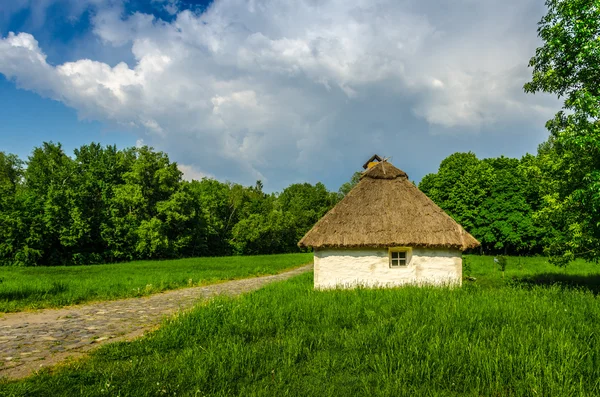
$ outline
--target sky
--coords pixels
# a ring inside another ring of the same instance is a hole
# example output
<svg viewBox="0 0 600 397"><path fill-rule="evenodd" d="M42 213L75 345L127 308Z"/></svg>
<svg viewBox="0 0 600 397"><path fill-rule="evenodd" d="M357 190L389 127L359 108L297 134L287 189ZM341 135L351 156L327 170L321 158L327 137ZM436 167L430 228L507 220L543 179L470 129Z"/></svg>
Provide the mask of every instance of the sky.
<svg viewBox="0 0 600 397"><path fill-rule="evenodd" d="M322 182L331 190L337 190L374 153L387 158L417 182L426 174L436 172L442 159L455 152L473 151L479 158L503 156L516 157L533 152L549 136L543 125L562 106L554 96L525 94L522 88L532 74L527 63L541 44L535 29L545 11L544 0L290 0L13 0L0 2L0 151L17 154L24 159L44 141L60 142L68 154L81 145L97 142L122 148L146 144L167 153L172 161L176 161L187 179L207 177L250 185L261 179L267 191L280 191L291 183Z"/></svg>

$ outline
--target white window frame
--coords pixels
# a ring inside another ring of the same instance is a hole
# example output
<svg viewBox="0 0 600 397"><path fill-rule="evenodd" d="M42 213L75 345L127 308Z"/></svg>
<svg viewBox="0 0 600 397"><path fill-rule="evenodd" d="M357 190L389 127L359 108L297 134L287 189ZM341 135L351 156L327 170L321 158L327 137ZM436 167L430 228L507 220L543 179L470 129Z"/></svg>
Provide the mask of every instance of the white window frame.
<svg viewBox="0 0 600 397"><path fill-rule="evenodd" d="M411 249L406 247L400 247L396 248L389 248L389 267L393 269L396 268L405 268L409 266L411 259ZM400 254L404 254L402 259ZM400 263L405 262L402 264Z"/></svg>

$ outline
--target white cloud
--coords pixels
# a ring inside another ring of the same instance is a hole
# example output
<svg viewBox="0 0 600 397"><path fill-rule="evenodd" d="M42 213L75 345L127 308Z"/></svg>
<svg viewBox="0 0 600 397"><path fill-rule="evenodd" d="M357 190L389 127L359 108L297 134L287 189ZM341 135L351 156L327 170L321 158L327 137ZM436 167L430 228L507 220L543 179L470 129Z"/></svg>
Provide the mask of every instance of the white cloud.
<svg viewBox="0 0 600 397"><path fill-rule="evenodd" d="M176 15L179 11L181 3L179 0L151 0L152 3L160 3L163 5L163 9L168 13L171 15Z"/></svg>
<svg viewBox="0 0 600 397"><path fill-rule="evenodd" d="M199 171L196 167L192 165L178 164L178 168L183 174L183 179L189 181L196 180L200 181L204 178L210 178L214 177L210 174Z"/></svg>
<svg viewBox="0 0 600 397"><path fill-rule="evenodd" d="M380 0L301 0L292 3L282 0L217 0L201 15L188 11L177 12L178 1L164 1L177 16L170 24L139 12L125 17L120 4L99 8L92 20L95 34L108 46L120 47L130 42L135 64L120 63L114 66L84 58L55 66L48 64L34 37L26 33L10 34L0 41L0 72L16 81L20 87L48 96L78 110L80 116L139 129L141 136L188 166L211 170L216 176L246 183L261 179L285 186L301 175L314 175L326 165L348 163L347 156L389 146L389 142L400 142L414 125L425 121L440 134L467 133L505 125L543 125L557 105L545 97L526 96L520 89L529 76L526 64L537 44L535 25L544 10L533 0L511 0L505 3L461 1L448 3Z"/></svg>

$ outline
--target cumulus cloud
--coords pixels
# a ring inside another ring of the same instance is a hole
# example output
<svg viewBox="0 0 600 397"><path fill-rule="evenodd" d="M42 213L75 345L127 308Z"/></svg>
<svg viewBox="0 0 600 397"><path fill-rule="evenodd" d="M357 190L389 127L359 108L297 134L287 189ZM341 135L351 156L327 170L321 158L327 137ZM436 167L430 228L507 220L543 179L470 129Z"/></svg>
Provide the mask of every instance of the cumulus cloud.
<svg viewBox="0 0 600 397"><path fill-rule="evenodd" d="M156 3L161 4L163 8L167 13L171 15L175 15L179 12L181 3L179 0L151 0L152 3Z"/></svg>
<svg viewBox="0 0 600 397"><path fill-rule="evenodd" d="M178 168L183 174L183 179L190 181L193 180L201 180L204 178L213 178L214 176L210 174L202 172L192 165L178 164Z"/></svg>
<svg viewBox="0 0 600 397"><path fill-rule="evenodd" d="M122 125L138 131L141 138L183 163L186 175L203 175L192 168L207 170L217 177L247 183L259 178L275 188L308 178L326 177L345 165L357 163L372 150L397 151L397 147L413 140L415 150L429 139L435 146L435 136L481 134L504 127L540 128L556 109L556 102L546 97L524 95L521 87L530 74L526 64L538 44L534 27L544 10L535 0L508 0L502 3L464 0L450 2L371 0L217 0L203 14L179 10L177 1L163 0L165 8L177 16L169 23L143 13L125 15L119 2L98 8L92 18L94 33L106 46L121 47L129 44L135 62L112 65L88 59L51 66L32 34L11 34L0 40L0 72L22 87L62 102L76 109L82 117ZM422 161L429 154L412 151L405 161Z"/></svg>

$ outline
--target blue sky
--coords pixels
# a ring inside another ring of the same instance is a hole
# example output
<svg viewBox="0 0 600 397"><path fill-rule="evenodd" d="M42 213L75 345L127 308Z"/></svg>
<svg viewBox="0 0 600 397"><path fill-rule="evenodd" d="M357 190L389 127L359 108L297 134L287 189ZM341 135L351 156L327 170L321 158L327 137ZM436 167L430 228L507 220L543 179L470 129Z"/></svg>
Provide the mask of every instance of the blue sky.
<svg viewBox="0 0 600 397"><path fill-rule="evenodd" d="M517 157L532 151L548 136L543 125L561 105L551 96L523 94L522 85L531 76L526 64L540 43L536 35L536 24L545 11L543 1L509 0L501 5L494 1L340 0L218 0L214 2L167 0L18 0L0 3L0 150L24 157L44 141L61 142L69 155L76 147L93 141L125 147L144 143L167 152L189 179L205 176L247 184L261 178L270 192L296 182L322 182L335 191L373 152L388 157L417 181L428 172L435 172L441 160L453 152L471 150L481 158L502 155Z"/></svg>
<svg viewBox="0 0 600 397"><path fill-rule="evenodd" d="M75 109L66 106L58 101L43 97L33 92L20 89L0 73L0 151L14 153L25 160L34 148L45 141L61 142L67 154L72 154L74 149L91 142L99 142L109 145L115 144L119 147L135 146L138 138L131 131L93 120L80 120ZM56 64L89 57L114 64L120 61L133 62L132 57L126 53L116 54L112 51L103 51L103 46L94 39L90 17L95 10L89 6L77 11L66 1L52 1L37 9L25 2L11 13L5 12L6 17L0 20L0 36L4 37L10 32L28 32L34 35L47 55L49 63ZM172 20L173 16L166 12L163 3L144 1L132 1L124 3L125 15L137 12L150 13L165 20ZM190 9L200 12L210 5L210 0L180 1L179 9ZM0 12L7 5L0 4Z"/></svg>

